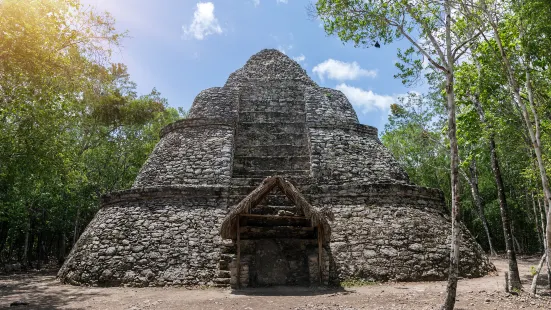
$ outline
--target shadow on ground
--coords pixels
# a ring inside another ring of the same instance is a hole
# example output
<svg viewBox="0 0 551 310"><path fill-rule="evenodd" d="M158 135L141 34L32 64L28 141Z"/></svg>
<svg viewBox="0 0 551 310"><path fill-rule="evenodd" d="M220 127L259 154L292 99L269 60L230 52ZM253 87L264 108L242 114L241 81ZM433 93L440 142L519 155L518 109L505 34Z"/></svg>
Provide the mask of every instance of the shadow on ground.
<svg viewBox="0 0 551 310"><path fill-rule="evenodd" d="M22 309L57 309L68 306L70 304L77 304L81 301L89 299L93 297L102 295L97 292L77 290L70 286L60 286L59 282L55 279L55 271L43 271L37 272L19 273L0 276L0 309L8 309L13 310ZM28 305L10 306L13 302L20 302L25 303ZM77 307L72 307L72 309L80 309Z"/></svg>
<svg viewBox="0 0 551 310"><path fill-rule="evenodd" d="M538 287L542 287L549 288L548 281L548 277L547 273L540 273L538 277L537 282ZM522 283L527 282L530 286L533 280L533 276L531 275L525 275L521 277L521 281L524 282Z"/></svg>
<svg viewBox="0 0 551 310"><path fill-rule="evenodd" d="M261 296L307 296L330 295L346 295L354 292L340 287L307 287L285 286L272 286L270 287L263 287L249 288L235 289L230 292L234 295Z"/></svg>

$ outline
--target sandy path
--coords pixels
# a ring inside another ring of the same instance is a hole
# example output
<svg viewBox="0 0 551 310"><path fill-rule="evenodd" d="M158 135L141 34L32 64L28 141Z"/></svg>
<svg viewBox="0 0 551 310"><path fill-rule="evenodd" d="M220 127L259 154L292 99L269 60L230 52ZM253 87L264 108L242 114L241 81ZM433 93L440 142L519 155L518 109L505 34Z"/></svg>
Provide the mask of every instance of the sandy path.
<svg viewBox="0 0 551 310"><path fill-rule="evenodd" d="M284 287L245 290L233 292L228 289L199 289L191 290L183 288L110 288L78 287L58 284L53 274L30 273L0 277L0 309L108 309L112 310L127 309L137 310L146 309L203 309L208 310L231 309L249 310L258 309L281 309L292 310L315 309L347 310L366 309L437 309L444 297L446 282L416 282L379 284L343 290ZM498 274L476 279L461 280L459 284L457 309L551 309L551 292L542 290L542 297L530 297L526 293L519 296L509 296L502 292L503 284L503 271L506 267L506 260L496 259L494 263L498 269ZM525 288L529 288L530 278L529 267L536 265L538 258L524 258L519 261L519 267ZM28 301L28 306L9 307L13 301ZM546 277L541 277L541 288L547 283Z"/></svg>

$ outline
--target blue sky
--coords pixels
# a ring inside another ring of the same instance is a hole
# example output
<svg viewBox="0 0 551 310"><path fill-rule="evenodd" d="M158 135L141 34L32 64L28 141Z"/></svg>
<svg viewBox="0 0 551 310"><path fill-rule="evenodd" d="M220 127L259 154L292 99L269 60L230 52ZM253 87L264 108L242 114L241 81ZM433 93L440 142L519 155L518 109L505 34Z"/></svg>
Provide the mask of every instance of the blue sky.
<svg viewBox="0 0 551 310"><path fill-rule="evenodd" d="M86 4L92 4L97 10L110 12L116 20L116 26L119 31L128 30L130 37L123 41L123 47L115 53L114 60L125 63L133 80L137 83L139 93L148 93L155 86L168 101L170 106L189 109L195 96L203 89L223 85L230 73L243 66L250 56L265 48L278 48L303 66L313 80L321 86L339 89L345 93L356 110L361 123L378 127L381 132L387 120L389 105L395 101L397 96L407 93L408 89L392 76L398 72L394 65L397 47L407 48L405 40L379 48L356 48L351 44L344 44L335 36L327 36L319 22L310 18L306 8L310 0L192 0L82 0Z"/></svg>

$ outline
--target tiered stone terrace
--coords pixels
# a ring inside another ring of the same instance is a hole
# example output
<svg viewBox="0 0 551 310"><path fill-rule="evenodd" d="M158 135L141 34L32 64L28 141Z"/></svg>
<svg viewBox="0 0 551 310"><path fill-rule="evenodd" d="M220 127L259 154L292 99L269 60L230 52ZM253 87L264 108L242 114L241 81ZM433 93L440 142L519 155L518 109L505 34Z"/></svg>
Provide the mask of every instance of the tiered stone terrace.
<svg viewBox="0 0 551 310"><path fill-rule="evenodd" d="M313 207L331 209L334 214L331 240L323 245L328 265L330 283L335 283L352 277L370 280L432 280L445 279L448 269L450 224L442 192L410 184L408 176L378 139L376 128L360 124L352 107L342 92L317 86L299 65L277 50L263 50L250 58L244 67L231 74L224 87L211 88L201 92L195 99L188 118L167 126L161 133L161 139L138 175L132 189L107 195L102 198L102 207L80 238L58 274L61 281L73 284L151 286L178 285L228 285L230 276L229 269L235 252L232 240L222 240L219 233L220 224L231 208L255 188L266 176L281 175L295 184ZM460 269L463 276L479 277L494 269L482 250L467 230L463 228ZM268 196L259 207L262 213L293 212L293 204L278 192ZM249 247L249 253L254 253L254 247Z"/></svg>

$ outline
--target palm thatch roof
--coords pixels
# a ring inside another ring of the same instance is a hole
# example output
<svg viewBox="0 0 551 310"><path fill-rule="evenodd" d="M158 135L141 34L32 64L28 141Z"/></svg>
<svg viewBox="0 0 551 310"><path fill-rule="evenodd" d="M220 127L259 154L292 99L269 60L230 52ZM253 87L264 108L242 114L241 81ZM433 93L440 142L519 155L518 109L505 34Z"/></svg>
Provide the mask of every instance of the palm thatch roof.
<svg viewBox="0 0 551 310"><path fill-rule="evenodd" d="M316 228L319 224L319 232L323 241L330 239L331 229L328 221L332 219L332 213L327 210L320 210L309 204L301 193L296 188L293 184L279 176L274 176L265 178L262 183L233 208L224 220L219 231L223 239L232 239L236 237L239 217L242 214L249 214L251 209L258 205L275 187L278 187L303 213L306 218L310 220L312 226Z"/></svg>

